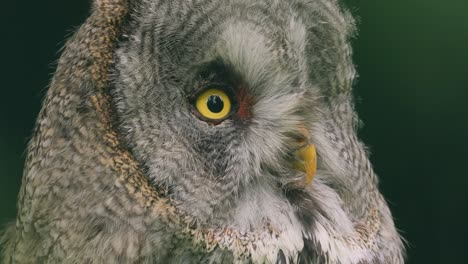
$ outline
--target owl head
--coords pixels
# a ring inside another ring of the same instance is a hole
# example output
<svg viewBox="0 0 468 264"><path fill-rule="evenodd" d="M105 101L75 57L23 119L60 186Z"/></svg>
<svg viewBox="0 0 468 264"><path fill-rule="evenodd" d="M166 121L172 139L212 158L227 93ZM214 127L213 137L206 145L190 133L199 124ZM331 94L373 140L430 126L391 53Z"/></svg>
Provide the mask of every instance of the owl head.
<svg viewBox="0 0 468 264"><path fill-rule="evenodd" d="M66 45L37 123L35 134L30 144L20 200L17 224L10 231L4 258L28 263L40 256L58 263L75 262L155 263L225 263L403 263L403 247L386 203L378 190L377 181L364 146L356 136L357 119L352 98L352 84L356 76L348 38L353 37L354 23L350 15L334 0L202 0L198 1L132 0L94 0L92 15Z"/></svg>

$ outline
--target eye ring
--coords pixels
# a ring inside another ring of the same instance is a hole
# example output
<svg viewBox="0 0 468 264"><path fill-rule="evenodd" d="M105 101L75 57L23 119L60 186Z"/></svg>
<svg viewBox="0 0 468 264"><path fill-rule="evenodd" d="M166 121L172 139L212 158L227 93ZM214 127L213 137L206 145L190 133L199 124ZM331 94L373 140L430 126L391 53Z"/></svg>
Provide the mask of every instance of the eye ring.
<svg viewBox="0 0 468 264"><path fill-rule="evenodd" d="M218 121L222 120L226 118L230 115L232 107L232 103L230 97L222 90L214 88L210 88L203 92L196 98L195 102L195 106L198 112L202 117L207 119L211 121Z"/></svg>

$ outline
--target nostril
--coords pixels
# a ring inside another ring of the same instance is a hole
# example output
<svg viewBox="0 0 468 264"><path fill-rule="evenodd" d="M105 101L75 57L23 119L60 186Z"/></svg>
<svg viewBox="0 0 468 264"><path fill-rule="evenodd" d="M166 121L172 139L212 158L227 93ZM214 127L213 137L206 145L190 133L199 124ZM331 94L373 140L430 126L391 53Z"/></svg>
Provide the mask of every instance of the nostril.
<svg viewBox="0 0 468 264"><path fill-rule="evenodd" d="M291 140L290 144L293 151L294 152L308 145L309 145L309 134L308 130L304 127L300 127L300 128L289 136L291 139Z"/></svg>
<svg viewBox="0 0 468 264"><path fill-rule="evenodd" d="M306 145L308 141L308 138L304 136L301 134L295 134L293 137L294 140L296 144L300 147Z"/></svg>

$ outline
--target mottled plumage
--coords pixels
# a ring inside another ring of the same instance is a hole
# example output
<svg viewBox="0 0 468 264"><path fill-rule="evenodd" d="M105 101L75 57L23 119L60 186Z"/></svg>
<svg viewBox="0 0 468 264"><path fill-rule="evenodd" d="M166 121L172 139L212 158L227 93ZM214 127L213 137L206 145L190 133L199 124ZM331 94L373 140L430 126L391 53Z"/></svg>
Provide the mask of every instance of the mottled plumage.
<svg viewBox="0 0 468 264"><path fill-rule="evenodd" d="M353 107L352 84L355 77L348 40L354 32L354 23L350 15L334 0L94 0L91 16L67 43L43 105L29 149L18 205L19 209L16 225L9 227L3 239L4 263L350 263L403 263L403 247L387 205L381 194L365 148L356 135L357 118ZM200 119L195 113L192 98L207 85L228 85L242 105L233 116L215 124ZM293 154L304 134L308 142L315 145L318 153L318 171L311 185L304 184L303 173L292 166Z"/></svg>

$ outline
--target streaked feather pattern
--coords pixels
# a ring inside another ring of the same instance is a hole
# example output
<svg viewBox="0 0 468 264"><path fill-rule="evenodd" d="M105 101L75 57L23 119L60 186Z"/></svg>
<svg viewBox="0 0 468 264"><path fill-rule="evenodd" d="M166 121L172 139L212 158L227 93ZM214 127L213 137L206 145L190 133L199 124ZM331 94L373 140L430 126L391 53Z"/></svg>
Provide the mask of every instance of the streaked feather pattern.
<svg viewBox="0 0 468 264"><path fill-rule="evenodd" d="M356 76L349 39L355 32L353 18L334 0L94 0L91 16L67 43L46 97L29 148L19 201L19 210L16 224L9 227L3 238L3 263L338 263L347 264L370 263L403 263L404 249L386 202L378 190L378 183L364 146L356 136L357 117L352 98L352 84ZM231 86L235 93L244 95L249 113L239 118L228 119L215 126L196 118L189 99L208 83L220 83ZM302 175L290 166L291 144L305 127L312 143L316 145L319 158L317 174L311 186L298 185Z"/></svg>

